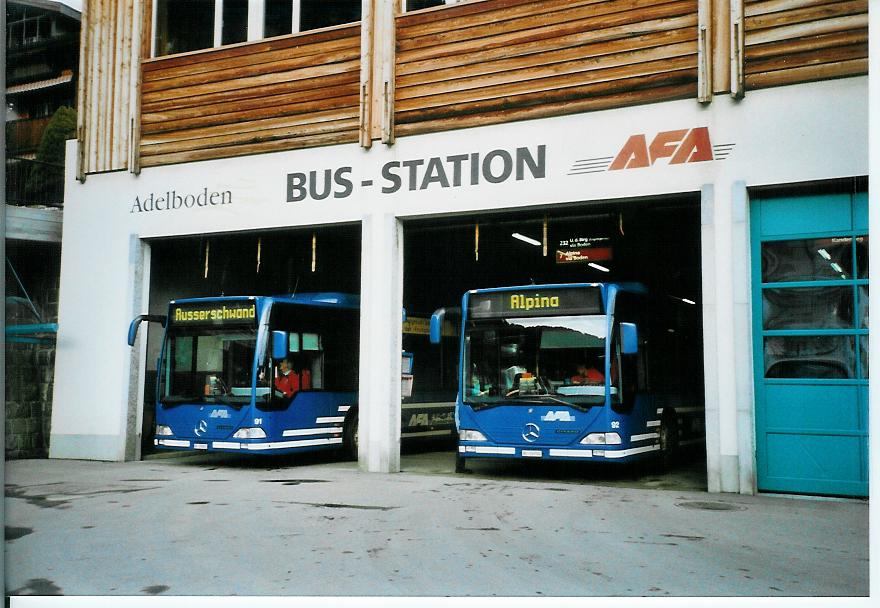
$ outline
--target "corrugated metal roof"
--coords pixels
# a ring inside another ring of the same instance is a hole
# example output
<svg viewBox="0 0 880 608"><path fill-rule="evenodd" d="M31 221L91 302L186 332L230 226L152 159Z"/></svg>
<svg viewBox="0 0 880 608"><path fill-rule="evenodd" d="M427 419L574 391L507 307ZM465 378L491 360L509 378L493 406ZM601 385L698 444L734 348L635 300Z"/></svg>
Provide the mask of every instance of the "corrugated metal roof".
<svg viewBox="0 0 880 608"><path fill-rule="evenodd" d="M50 0L8 0L8 5L18 5L41 9L53 12L57 12L70 18L79 21L81 20L81 11L78 10L61 2Z"/></svg>
<svg viewBox="0 0 880 608"><path fill-rule="evenodd" d="M7 87L6 92L7 95L20 93L43 89L53 87L73 81L73 73L68 71L54 78L15 85Z"/></svg>

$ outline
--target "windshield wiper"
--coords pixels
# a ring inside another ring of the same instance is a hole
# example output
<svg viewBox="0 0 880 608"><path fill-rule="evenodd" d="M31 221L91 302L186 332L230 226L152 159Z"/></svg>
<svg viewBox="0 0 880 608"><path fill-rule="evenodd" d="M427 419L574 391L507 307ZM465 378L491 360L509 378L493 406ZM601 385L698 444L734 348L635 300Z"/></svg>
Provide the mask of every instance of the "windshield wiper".
<svg viewBox="0 0 880 608"><path fill-rule="evenodd" d="M186 403L201 403L202 398L199 394L194 396L167 396L159 400L164 405L170 407L180 405Z"/></svg>
<svg viewBox="0 0 880 608"><path fill-rule="evenodd" d="M220 403L229 406L239 411L242 407L250 402L249 397L247 402L237 403L233 402L226 398L225 394L216 393L218 394L211 395Z"/></svg>
<svg viewBox="0 0 880 608"><path fill-rule="evenodd" d="M543 405L548 400L582 411L587 411L595 405L600 405L604 404L604 400L600 402L592 404L585 404L575 403L563 400L548 394L543 395L511 396L488 402L474 402L470 401L464 402L475 410L486 409L490 407L495 407L503 405L530 404L536 404Z"/></svg>
<svg viewBox="0 0 880 608"><path fill-rule="evenodd" d="M546 399L549 399L558 403L571 407L578 407L578 405L555 397L549 394L543 394L545 395L540 395L528 396L530 397L534 397Z"/></svg>

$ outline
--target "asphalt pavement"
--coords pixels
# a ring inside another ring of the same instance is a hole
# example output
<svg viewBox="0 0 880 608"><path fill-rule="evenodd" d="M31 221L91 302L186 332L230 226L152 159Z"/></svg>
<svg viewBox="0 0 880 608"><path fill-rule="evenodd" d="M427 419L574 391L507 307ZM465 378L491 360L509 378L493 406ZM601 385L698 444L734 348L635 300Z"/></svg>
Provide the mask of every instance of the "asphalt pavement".
<svg viewBox="0 0 880 608"><path fill-rule="evenodd" d="M6 592L11 595L244 596L510 596L537 597L590 596L666 597L671 596L865 596L869 593L868 501L708 494L699 463L667 476L639 469L611 472L585 467L479 463L468 474L454 474L450 451L404 455L401 474L362 473L354 462L338 462L327 456L271 458L204 454L121 463L57 460L23 460L6 462Z"/></svg>

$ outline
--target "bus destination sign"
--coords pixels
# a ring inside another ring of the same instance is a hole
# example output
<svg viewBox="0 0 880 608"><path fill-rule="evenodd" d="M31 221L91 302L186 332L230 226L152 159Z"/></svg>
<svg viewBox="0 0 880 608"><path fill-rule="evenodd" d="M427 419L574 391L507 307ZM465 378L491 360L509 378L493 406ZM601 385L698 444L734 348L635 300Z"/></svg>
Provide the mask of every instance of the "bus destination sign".
<svg viewBox="0 0 880 608"><path fill-rule="evenodd" d="M189 303L172 305L169 317L170 322L182 326L199 325L217 325L229 323L255 323L256 313L255 303L251 301L246 302L211 302Z"/></svg>
<svg viewBox="0 0 880 608"><path fill-rule="evenodd" d="M600 288L595 287L582 288L519 290L472 294L469 298L468 311L470 319L509 317L553 316L579 314L602 314L602 304Z"/></svg>

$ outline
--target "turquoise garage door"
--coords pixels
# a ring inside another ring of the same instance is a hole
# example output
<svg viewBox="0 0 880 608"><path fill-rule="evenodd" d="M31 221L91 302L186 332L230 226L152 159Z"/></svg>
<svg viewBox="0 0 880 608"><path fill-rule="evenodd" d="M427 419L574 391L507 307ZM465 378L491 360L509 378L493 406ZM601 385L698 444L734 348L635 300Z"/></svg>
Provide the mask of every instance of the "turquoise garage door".
<svg viewBox="0 0 880 608"><path fill-rule="evenodd" d="M758 489L764 491L855 496L866 496L868 492L868 198L863 193L752 200L751 213L754 360L756 385L756 437Z"/></svg>

